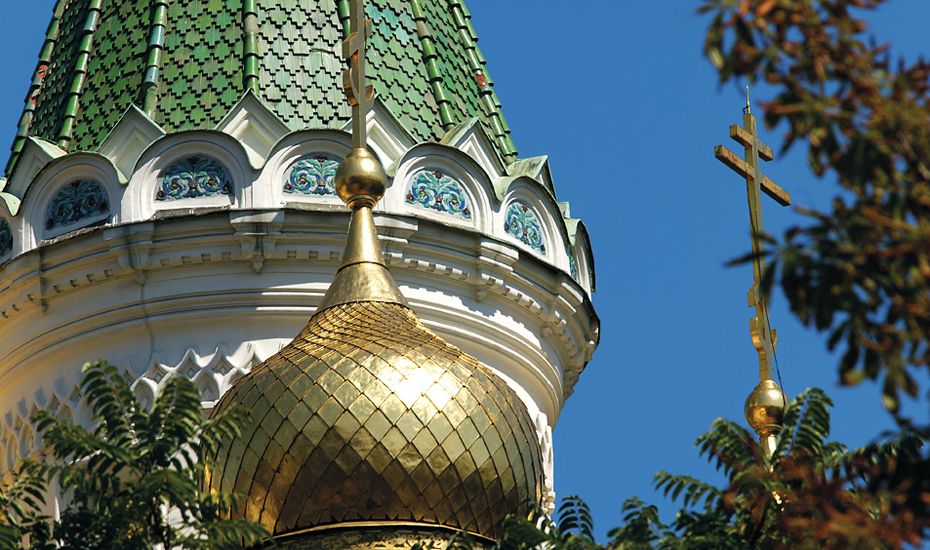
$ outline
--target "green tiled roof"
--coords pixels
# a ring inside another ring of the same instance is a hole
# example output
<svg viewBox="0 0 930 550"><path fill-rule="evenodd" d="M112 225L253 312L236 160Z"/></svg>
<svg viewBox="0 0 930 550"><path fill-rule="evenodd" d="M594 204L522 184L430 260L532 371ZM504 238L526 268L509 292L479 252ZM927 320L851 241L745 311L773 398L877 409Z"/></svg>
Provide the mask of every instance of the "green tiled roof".
<svg viewBox="0 0 930 550"><path fill-rule="evenodd" d="M41 137L71 151L96 149L131 103L144 110L168 132L216 126L249 87L292 129L343 127L351 114L342 93L341 39L348 30L348 0L59 0L41 52L6 172L10 176L26 136ZM437 140L454 125L477 116L505 161L513 161L516 154L465 6L461 0L367 0L366 9L373 26L369 47L369 76L379 97L412 136L421 141Z"/></svg>

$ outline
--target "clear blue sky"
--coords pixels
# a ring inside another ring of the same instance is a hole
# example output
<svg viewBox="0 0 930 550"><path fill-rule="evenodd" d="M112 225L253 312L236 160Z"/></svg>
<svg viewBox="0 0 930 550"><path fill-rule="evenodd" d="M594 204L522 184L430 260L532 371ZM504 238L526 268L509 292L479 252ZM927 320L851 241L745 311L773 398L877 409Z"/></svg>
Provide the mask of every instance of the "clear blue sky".
<svg viewBox="0 0 930 550"><path fill-rule="evenodd" d="M661 469L713 479L712 470L697 455L692 442L719 416L741 420L743 400L756 381L756 355L749 339L746 294L752 277L750 268L725 268L724 262L749 250L748 216L743 182L713 158L713 145L728 142L727 126L741 121L742 91L736 86L718 87L715 73L700 53L705 20L694 14L697 2L681 0L641 1L470 0L468 6L521 156L549 155L559 198L571 202L573 215L585 220L594 246L598 285L594 301L602 321L602 343L565 408L555 431L557 492L562 496L576 492L592 505L600 533L619 522L621 501L634 494L673 510L652 488L652 476ZM836 387L836 358L826 353L823 337L799 326L779 293L774 298L771 318L779 334L779 364L789 397L814 384L828 390L835 400L834 436L850 445L861 445L892 425L879 403L877 386L868 383L854 390ZM0 89L0 147L5 149L11 141L54 1L37 0L11 5L0 41L6 85ZM909 57L927 51L925 25L930 19L930 1L894 0L871 19L878 37ZM797 205L826 208L837 187L832 180L816 180L808 171L802 150L767 164L766 173L791 192ZM777 234L800 217L766 199L764 219L766 229ZM776 147L780 131L763 130L764 140Z"/></svg>

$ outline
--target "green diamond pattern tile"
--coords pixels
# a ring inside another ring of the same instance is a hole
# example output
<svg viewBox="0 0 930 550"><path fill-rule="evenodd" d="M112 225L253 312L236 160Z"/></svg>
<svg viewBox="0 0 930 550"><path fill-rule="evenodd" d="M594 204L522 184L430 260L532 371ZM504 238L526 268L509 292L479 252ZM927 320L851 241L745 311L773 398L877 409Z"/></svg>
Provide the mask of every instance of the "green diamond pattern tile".
<svg viewBox="0 0 930 550"><path fill-rule="evenodd" d="M440 71L443 77L443 85L453 99L453 112L458 118L454 123L459 123L471 117L478 117L483 123L487 115L482 111L479 99L480 91L468 61L448 0L426 1L421 4L430 27L431 35L435 43Z"/></svg>
<svg viewBox="0 0 930 550"><path fill-rule="evenodd" d="M337 56L341 55L341 28L334 0L281 0L274 2L258 2L259 33L260 87L263 98L292 129L340 127L349 119L351 111L345 101L341 86L342 62Z"/></svg>
<svg viewBox="0 0 930 550"><path fill-rule="evenodd" d="M159 105L153 119L168 131L214 127L233 106L241 95L243 84L242 45L243 33L241 22L242 0L173 0L169 5L165 44L165 70L159 86ZM172 64L176 69L167 69Z"/></svg>
<svg viewBox="0 0 930 550"><path fill-rule="evenodd" d="M75 130L74 148L78 150L91 150L100 144L125 111L138 97L143 77L149 27L149 2L111 2L104 2L100 23L95 33L94 40L96 47L89 63L87 80L80 101L80 112Z"/></svg>
<svg viewBox="0 0 930 550"><path fill-rule="evenodd" d="M335 0L257 0L258 87L261 98L294 130L310 128L343 128L351 115L342 91L341 25ZM168 5L159 79L151 117L168 132L216 126L244 93L244 39L242 0L172 0ZM144 0L106 0L94 35L87 73L79 100L70 148L84 150L96 149L131 103L142 104L142 87L149 51L152 3ZM428 77L416 23L408 0L367 0L366 11L372 22L368 75L379 97L417 141L436 140L444 134L439 107ZM493 137L499 109L496 97L483 100L465 46L472 43L471 29L461 30L456 22L457 0L422 0L425 21L437 52L436 64L442 79L439 87L447 97L454 124L476 116ZM58 141L90 0L65 0L56 44L38 92L29 135Z"/></svg>
<svg viewBox="0 0 930 550"><path fill-rule="evenodd" d="M391 111L417 140L424 141L441 137L443 133L435 100L429 87L419 39L408 2L400 0L370 0L365 10L372 23L372 34L368 54L371 67L369 74L377 93Z"/></svg>
<svg viewBox="0 0 930 550"><path fill-rule="evenodd" d="M81 37L81 31L85 23L88 11L87 0L70 0L64 9L60 25L59 39L53 51L45 79L36 100L36 108L29 134L52 141L57 141L63 117Z"/></svg>

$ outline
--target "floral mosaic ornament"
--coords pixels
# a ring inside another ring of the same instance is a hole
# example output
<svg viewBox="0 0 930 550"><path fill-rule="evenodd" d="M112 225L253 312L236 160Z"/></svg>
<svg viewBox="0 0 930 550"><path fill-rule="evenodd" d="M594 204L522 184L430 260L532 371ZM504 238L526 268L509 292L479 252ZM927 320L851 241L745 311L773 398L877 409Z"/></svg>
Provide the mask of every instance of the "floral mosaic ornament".
<svg viewBox="0 0 930 550"><path fill-rule="evenodd" d="M191 157L170 165L162 174L161 185L156 194L156 201L169 201L190 198L210 197L220 195L230 195L232 191L232 183L223 166L216 161L206 157Z"/></svg>
<svg viewBox="0 0 930 550"><path fill-rule="evenodd" d="M46 229L52 229L72 225L89 218L105 215L109 212L109 200L106 192L100 184L93 180L75 180L59 189L50 202L47 210L46 223Z"/></svg>
<svg viewBox="0 0 930 550"><path fill-rule="evenodd" d="M519 201L512 201L507 209L505 220L505 230L510 234L533 249L545 254L547 254L540 222L535 213L525 204Z"/></svg>
<svg viewBox="0 0 930 550"><path fill-rule="evenodd" d="M0 219L0 258L4 257L12 251L13 245L13 236L11 227L7 221Z"/></svg>
<svg viewBox="0 0 930 550"><path fill-rule="evenodd" d="M334 181L335 173L341 161L331 158L325 155L314 155L300 159L292 165L284 184L284 193L301 193L307 195L317 195L322 196L335 194Z"/></svg>
<svg viewBox="0 0 930 550"><path fill-rule="evenodd" d="M472 213L462 186L458 181L442 172L424 170L417 173L411 180L406 196L407 203L449 214L455 216L459 216L467 220L472 219Z"/></svg>

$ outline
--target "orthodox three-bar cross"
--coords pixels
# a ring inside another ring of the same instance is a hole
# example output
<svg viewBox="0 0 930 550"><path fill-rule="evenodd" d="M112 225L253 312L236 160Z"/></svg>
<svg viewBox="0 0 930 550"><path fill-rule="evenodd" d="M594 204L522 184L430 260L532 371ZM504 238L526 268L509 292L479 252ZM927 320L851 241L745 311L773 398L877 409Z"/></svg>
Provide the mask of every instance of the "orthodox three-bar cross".
<svg viewBox="0 0 930 550"><path fill-rule="evenodd" d="M350 33L343 42L343 55L348 65L343 74L343 86L348 102L352 108L352 131L353 147L358 148L366 148L367 140L367 115L373 104L374 92L373 87L367 84L365 73L366 67L366 47L367 39L370 34L370 21L365 18L364 0L350 0Z"/></svg>
<svg viewBox="0 0 930 550"><path fill-rule="evenodd" d="M751 232L754 281L749 291L749 306L755 308L755 315L750 321L750 333L759 357L759 369L760 389L764 383L774 388L774 363L777 335L771 328L767 309L768 301L762 281L765 267L764 255L761 194L764 192L784 207L790 205L791 199L788 193L761 172L761 161L769 161L773 159L772 149L758 139L756 120L751 111L747 87L747 102L744 111L743 126L731 125L729 129L730 137L743 146L745 151L743 160L723 145L715 147L715 157L745 178L748 198Z"/></svg>

